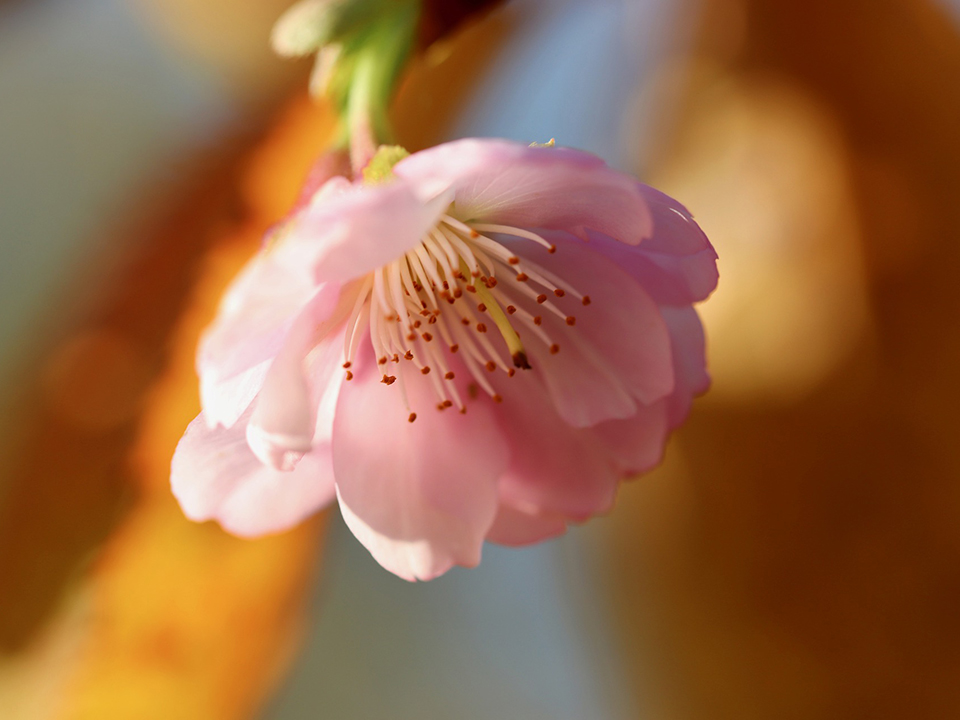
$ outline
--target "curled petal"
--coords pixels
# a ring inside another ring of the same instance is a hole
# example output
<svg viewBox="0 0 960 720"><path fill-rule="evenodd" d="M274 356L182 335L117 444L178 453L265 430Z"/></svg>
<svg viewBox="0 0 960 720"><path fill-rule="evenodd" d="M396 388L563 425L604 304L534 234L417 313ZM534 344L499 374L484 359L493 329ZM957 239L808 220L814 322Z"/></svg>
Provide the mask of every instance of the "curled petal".
<svg viewBox="0 0 960 720"><path fill-rule="evenodd" d="M592 233L590 238L597 248L635 278L658 303L669 305L687 305L706 299L716 287L718 281L717 254L708 239L687 209L668 196L648 186L640 186L653 215L653 235L636 248L628 248L615 241L615 236L604 237Z"/></svg>
<svg viewBox="0 0 960 720"><path fill-rule="evenodd" d="M328 446L317 447L305 456L292 472L284 472L262 465L247 445L244 428L246 418L232 428L210 428L201 415L191 423L179 444L173 458L171 470L172 489L187 517L197 521L214 519L230 532L242 536L255 536L288 529L329 503L334 495L333 473Z"/></svg>
<svg viewBox="0 0 960 720"><path fill-rule="evenodd" d="M421 183L446 183L455 189L454 211L460 219L525 227L565 230L585 239L588 228L631 245L639 244L652 230L651 218L644 198L636 181L606 165L600 158L577 150L555 147L530 147L502 140L467 139L449 143L416 153L398 163L394 169L396 175Z"/></svg>
<svg viewBox="0 0 960 720"><path fill-rule="evenodd" d="M679 308L665 307L660 309L670 333L673 353L674 370L677 380L676 388L669 400L669 423L671 428L677 428L687 417L694 397L703 393L710 387L710 377L706 368L705 339L702 323L695 309L689 306Z"/></svg>
<svg viewBox="0 0 960 720"><path fill-rule="evenodd" d="M290 471L315 444L329 444L332 433L332 417L343 375L338 366L342 353L342 330L326 337L313 348L315 326L310 315L306 314L297 321L287 342L271 366L247 426L247 438L251 449L264 464L279 470Z"/></svg>
<svg viewBox="0 0 960 720"><path fill-rule="evenodd" d="M304 363L312 344L314 325L311 313L304 313L298 319L267 373L253 412L247 426L247 440L254 454L265 464L279 470L290 471L311 447L316 423L315 414L316 406L313 402L305 373Z"/></svg>
<svg viewBox="0 0 960 720"><path fill-rule="evenodd" d="M340 296L340 287L336 284L318 285L278 264L270 254L261 254L251 261L232 284L222 300L218 316L202 337L198 354L197 367L201 385L201 399L207 421L214 425L232 426L260 390L271 361L280 352L296 319L306 311L319 323L334 311Z"/></svg>
<svg viewBox="0 0 960 720"><path fill-rule="evenodd" d="M344 381L344 371L342 367L343 330L332 334L310 352L306 361L306 372L311 394L311 406L315 409L316 425L313 440L314 445L328 445L332 442L333 424L340 389Z"/></svg>
<svg viewBox="0 0 960 720"><path fill-rule="evenodd" d="M375 360L369 350L359 363L355 378L342 386L334 423L333 457L340 508L347 525L383 567L408 580L427 580L444 573L454 564L473 566L479 562L483 540L492 524L497 510L497 479L507 462L506 446L495 424L488 401L471 402L465 415L453 409L439 412L431 382L407 363L395 367L403 387L382 385ZM416 422L408 422L409 413L416 412ZM404 391L409 401L409 407L403 402Z"/></svg>
<svg viewBox="0 0 960 720"><path fill-rule="evenodd" d="M302 456L310 450L315 426L314 407L311 406L309 389L303 368L303 356L292 351L287 351L276 358L267 375L246 430L247 439L252 451L263 463L278 470L288 471L293 469Z"/></svg>

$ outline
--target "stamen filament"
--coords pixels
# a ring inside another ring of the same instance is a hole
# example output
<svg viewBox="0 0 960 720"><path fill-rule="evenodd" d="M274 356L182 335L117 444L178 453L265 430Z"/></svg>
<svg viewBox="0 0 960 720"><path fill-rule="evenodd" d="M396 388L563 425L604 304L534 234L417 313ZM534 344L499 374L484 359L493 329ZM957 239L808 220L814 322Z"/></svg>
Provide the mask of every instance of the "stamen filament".
<svg viewBox="0 0 960 720"><path fill-rule="evenodd" d="M545 247L548 251L552 253L556 251L556 246L550 243L540 236L532 232L513 227L495 224L481 223L473 223L472 228L481 233L492 232L531 240Z"/></svg>
<svg viewBox="0 0 960 720"><path fill-rule="evenodd" d="M470 398L479 387L496 401L501 400L487 376L499 368L512 377L518 368L529 369L528 352L519 330L522 325L527 342L543 343L552 354L560 349L543 326L543 317L533 314L540 306L571 326L577 319L564 313L552 300L569 294L587 305L590 301L556 275L514 251L511 245L523 240L532 241L554 252L557 248L532 231L491 223L468 224L445 214L416 244L397 260L369 273L344 303L338 318L347 318L344 342L345 369L350 380L352 363L365 328L369 326L370 340L384 385L399 383L411 423L417 418L408 403L404 375L413 371L428 376L441 410L455 406L465 413L466 407L458 389L463 366L472 378ZM503 243L483 233L507 236L518 240ZM496 326L498 333L488 333L490 325ZM513 365L502 356L505 348ZM498 282L496 272L508 280ZM462 361L452 359L458 351Z"/></svg>

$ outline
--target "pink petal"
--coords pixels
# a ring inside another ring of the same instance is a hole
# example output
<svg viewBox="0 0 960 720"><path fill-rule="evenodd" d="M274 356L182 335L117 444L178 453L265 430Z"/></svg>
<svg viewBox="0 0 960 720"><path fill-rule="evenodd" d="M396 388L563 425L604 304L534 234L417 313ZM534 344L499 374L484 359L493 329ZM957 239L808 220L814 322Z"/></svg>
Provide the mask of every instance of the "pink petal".
<svg viewBox="0 0 960 720"><path fill-rule="evenodd" d="M687 417L694 396L704 393L710 386L710 377L706 368L705 339L702 324L696 311L691 307L672 308L664 307L661 311L670 333L673 352L673 360L677 382L676 388L669 400L669 423L671 428L678 427Z"/></svg>
<svg viewBox="0 0 960 720"><path fill-rule="evenodd" d="M463 416L453 409L439 412L430 379L420 374L409 362L389 366L389 371L403 376L394 386L383 385L369 345L358 360L355 379L343 384L334 423L333 458L341 511L348 526L382 566L408 580L427 580L444 573L454 564L474 566L480 561L482 542L495 517L497 506L496 481L506 464L506 448L493 419L489 401L471 402ZM418 413L415 423L407 421L410 410ZM410 402L409 410L403 402L403 388Z"/></svg>
<svg viewBox="0 0 960 720"><path fill-rule="evenodd" d="M202 371L200 375L200 396L205 418L213 427L217 426L232 427L247 409L260 391L270 365L270 361L265 361L248 369L230 377L222 378L209 370Z"/></svg>
<svg viewBox="0 0 960 720"><path fill-rule="evenodd" d="M549 393L548 400L565 422L576 427L586 427L613 418L631 417L636 412L636 402L622 382L611 370L605 360L578 336L568 330L563 323L548 317L544 314L543 327L560 346L558 354L551 354L545 345L534 339L525 348L530 363L543 380ZM523 308L523 302L516 302ZM530 312L537 312L531 307Z"/></svg>
<svg viewBox="0 0 960 720"><path fill-rule="evenodd" d="M304 457L292 472L283 472L267 467L260 463L250 450L246 441L243 420L234 427L210 429L201 414L189 425L174 454L171 471L172 490L187 517L197 521L215 519L228 531L241 536L255 536L284 530L294 526L332 500L334 493L332 466L328 446L318 447Z"/></svg>
<svg viewBox="0 0 960 720"><path fill-rule="evenodd" d="M487 541L497 544L509 546L522 546L535 543L562 535L566 530L566 523L562 517L555 515L547 515L529 514L506 505L501 504L498 510L496 518L487 535Z"/></svg>
<svg viewBox="0 0 960 720"><path fill-rule="evenodd" d="M247 440L254 454L265 464L279 470L291 471L301 457L310 450L316 423L315 418L316 405L312 401L304 366L306 355L310 351L314 323L309 313L303 313L295 323L286 341L269 368L247 427Z"/></svg>
<svg viewBox="0 0 960 720"><path fill-rule="evenodd" d="M270 360L280 351L295 320L307 308L318 323L335 310L340 294L340 286L336 284L317 286L299 273L293 273L277 263L269 253L260 253L252 260L231 285L224 297L218 315L201 339L197 364L200 377L201 399L206 419L214 425L232 426L257 394L264 380Z"/></svg>
<svg viewBox="0 0 960 720"><path fill-rule="evenodd" d="M599 424L593 428L598 441L609 450L620 475L636 475L650 470L659 464L662 460L670 429L669 416L672 398L665 398L650 406L640 405L635 416L622 420L614 420Z"/></svg>
<svg viewBox="0 0 960 720"><path fill-rule="evenodd" d="M345 378L345 371L342 367L343 358L344 330L340 330L330 335L313 349L306 359L306 371L312 399L312 405L315 409L316 425L313 440L314 445L330 444L332 440L334 418L340 390Z"/></svg>
<svg viewBox="0 0 960 720"><path fill-rule="evenodd" d="M592 428L575 428L566 423L554 410L549 396L531 371L517 373L515 377L499 381L503 403L497 406L497 417L510 449L510 463L500 482L501 502L531 514L559 515L566 518L583 519L611 509L619 479L614 458L598 439Z"/></svg>
<svg viewBox="0 0 960 720"><path fill-rule="evenodd" d="M309 314L304 314L295 324L286 343L271 365L247 426L247 440L255 455L265 464L279 470L290 471L316 442L329 443L332 431L332 414L343 373L339 368L343 351L343 331L330 335L313 348L314 321ZM326 409L318 422L318 407Z"/></svg>
<svg viewBox="0 0 960 720"><path fill-rule="evenodd" d="M466 139L441 145L414 154L397 164L393 171L399 176L421 183L448 183L455 189L454 212L460 219L526 227L565 230L585 239L588 228L635 246L652 231L649 211L635 180L608 167L601 159L587 153L560 147L533 147L502 140Z"/></svg>
<svg viewBox="0 0 960 720"><path fill-rule="evenodd" d="M452 194L435 184L428 188L399 180L380 185L350 184L335 178L324 186L311 203L291 221L279 244L278 252L289 268L307 272L313 282L344 281L359 277L398 258L417 244L426 232L435 225L452 200Z"/></svg>
<svg viewBox="0 0 960 720"><path fill-rule="evenodd" d="M572 328L541 306L539 312L561 350L555 355L538 356L552 394L557 399L567 396L557 407L568 421L576 425L592 424L601 420L633 415L634 405L627 412L609 413L601 417L600 393L586 389L587 383L594 382L599 386L613 377L629 395L644 404L650 404L670 393L674 385L670 338L659 308L639 284L607 258L580 241L554 238L557 249L553 255L530 243L510 243L517 255L529 259L565 281L580 293L592 299L587 307L570 295L560 299L551 296L548 300L577 321ZM596 412L575 416L567 409L573 392L580 393ZM594 358L596 369L579 379L570 373L585 372L576 368L571 358L577 354Z"/></svg>
<svg viewBox="0 0 960 720"><path fill-rule="evenodd" d="M718 280L717 255L711 244L687 209L668 196L648 186L640 186L653 215L653 235L636 248L625 247L615 240L616 236L603 237L593 234L590 238L597 248L635 278L658 303L669 305L686 305L704 300L716 287Z"/></svg>
<svg viewBox="0 0 960 720"><path fill-rule="evenodd" d="M311 448L315 421L311 405L308 385L302 367L303 357L291 358L281 355L272 364L246 430L247 439L251 449L261 462L278 470L290 471Z"/></svg>

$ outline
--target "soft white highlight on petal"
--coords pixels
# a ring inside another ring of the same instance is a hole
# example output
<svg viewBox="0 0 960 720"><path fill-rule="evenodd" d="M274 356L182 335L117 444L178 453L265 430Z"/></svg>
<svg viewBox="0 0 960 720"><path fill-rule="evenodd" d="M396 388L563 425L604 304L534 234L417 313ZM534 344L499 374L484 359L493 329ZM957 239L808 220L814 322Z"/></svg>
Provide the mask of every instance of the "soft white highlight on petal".
<svg viewBox="0 0 960 720"><path fill-rule="evenodd" d="M201 414L191 423L179 444L173 458L171 470L172 489L187 517L198 521L214 519L233 534L251 537L284 530L292 527L330 502L334 495L333 473L328 446L318 447L304 457L292 472L283 472L263 465L248 447L242 420L235 427L210 429Z"/></svg>
<svg viewBox="0 0 960 720"><path fill-rule="evenodd" d="M247 409L260 390L272 362L267 360L237 374L223 378L212 372L203 373L200 377L200 393L201 405L204 409L204 416L212 428L217 426L232 427Z"/></svg>
<svg viewBox="0 0 960 720"><path fill-rule="evenodd" d="M207 421L213 426L220 424L228 427L234 424L260 390L272 361L281 350L296 319L306 312L317 322L322 322L335 310L340 294L340 286L332 283L318 286L300 273L291 272L276 262L271 253L257 255L231 285L223 299L217 317L201 338L197 364L200 381L201 399Z"/></svg>
<svg viewBox="0 0 960 720"><path fill-rule="evenodd" d="M315 409L305 373L304 365L307 353L311 350L314 319L308 311L299 317L268 371L247 427L247 439L254 454L265 464L279 470L290 471L311 447L315 426Z"/></svg>

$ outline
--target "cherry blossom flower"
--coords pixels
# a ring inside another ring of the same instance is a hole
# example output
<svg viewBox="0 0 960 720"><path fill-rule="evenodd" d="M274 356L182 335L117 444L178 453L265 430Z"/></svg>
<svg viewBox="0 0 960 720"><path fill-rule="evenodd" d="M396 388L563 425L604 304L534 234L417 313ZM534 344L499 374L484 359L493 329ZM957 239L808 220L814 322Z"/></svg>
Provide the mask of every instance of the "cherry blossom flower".
<svg viewBox="0 0 960 720"><path fill-rule="evenodd" d="M685 419L694 396L708 388L702 327L692 304L705 299L717 284L716 253L689 213L677 202L582 151L469 138L404 157L380 178L330 180L276 232L231 285L197 355L203 411L188 428L172 461L172 487L188 518L215 521L241 537L283 531L337 499L346 524L384 567L407 580L435 578L454 565L475 566L484 541L520 546L561 534L568 525L611 510L620 481L650 469L660 461L668 434Z"/></svg>

